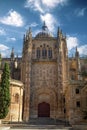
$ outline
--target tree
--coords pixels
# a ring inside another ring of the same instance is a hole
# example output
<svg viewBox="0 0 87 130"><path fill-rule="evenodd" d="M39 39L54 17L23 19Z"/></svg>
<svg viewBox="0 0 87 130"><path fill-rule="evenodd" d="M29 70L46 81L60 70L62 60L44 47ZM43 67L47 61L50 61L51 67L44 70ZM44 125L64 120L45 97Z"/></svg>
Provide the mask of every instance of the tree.
<svg viewBox="0 0 87 130"><path fill-rule="evenodd" d="M8 63L5 63L3 71L1 78L0 89L0 119L2 119L6 117L8 113L9 109L10 101L10 80L9 82L10 76L10 72Z"/></svg>

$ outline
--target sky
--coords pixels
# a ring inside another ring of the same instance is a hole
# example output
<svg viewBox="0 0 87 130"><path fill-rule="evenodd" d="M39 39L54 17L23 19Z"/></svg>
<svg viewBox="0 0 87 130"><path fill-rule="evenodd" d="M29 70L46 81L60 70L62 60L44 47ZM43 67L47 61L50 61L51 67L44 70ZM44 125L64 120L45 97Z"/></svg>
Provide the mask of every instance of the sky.
<svg viewBox="0 0 87 130"><path fill-rule="evenodd" d="M87 1L85 0L0 0L0 52L2 55L2 57L9 57L11 52L12 48L14 48L15 56L18 55L19 57L22 55L23 39L24 33L25 35L30 26L32 30L33 38L39 32L40 32L44 21L45 21L47 26L48 26L49 32L51 32L55 38L57 35L57 30L59 26L61 30L62 29L63 34L67 36L67 44L69 56L70 56L75 53L75 48L77 47L80 54L80 56L87 56Z"/></svg>

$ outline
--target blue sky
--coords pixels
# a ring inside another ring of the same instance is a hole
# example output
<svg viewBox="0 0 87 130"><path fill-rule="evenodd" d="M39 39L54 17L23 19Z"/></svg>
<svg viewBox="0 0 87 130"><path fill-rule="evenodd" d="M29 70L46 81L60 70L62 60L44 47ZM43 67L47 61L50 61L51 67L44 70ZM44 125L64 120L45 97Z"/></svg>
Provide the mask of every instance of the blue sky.
<svg viewBox="0 0 87 130"><path fill-rule="evenodd" d="M61 28L65 36L66 33L67 39L67 44L69 52L69 55L73 55L71 54L75 52L75 48L77 45L80 55L87 55L87 1L85 0L16 0L0 0L0 53L1 53L3 57L9 57L11 52L12 47L14 47L15 56L16 55L21 56L22 52L23 40L23 35L24 35L30 26L32 29L33 36L34 36L40 31L43 24L43 21L45 21L47 25L50 32L55 36L57 35L57 30L58 26Z"/></svg>

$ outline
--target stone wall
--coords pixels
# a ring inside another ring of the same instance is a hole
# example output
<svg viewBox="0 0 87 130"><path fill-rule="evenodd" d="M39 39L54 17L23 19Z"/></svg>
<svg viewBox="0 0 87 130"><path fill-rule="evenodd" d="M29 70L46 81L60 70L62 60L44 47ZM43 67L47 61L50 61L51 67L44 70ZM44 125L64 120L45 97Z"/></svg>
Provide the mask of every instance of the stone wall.
<svg viewBox="0 0 87 130"><path fill-rule="evenodd" d="M23 83L19 81L15 80L10 80L10 89L11 99L11 103L9 108L9 112L7 116L3 121L12 121L10 122L15 121L17 122L18 121L22 121L22 111L23 97Z"/></svg>

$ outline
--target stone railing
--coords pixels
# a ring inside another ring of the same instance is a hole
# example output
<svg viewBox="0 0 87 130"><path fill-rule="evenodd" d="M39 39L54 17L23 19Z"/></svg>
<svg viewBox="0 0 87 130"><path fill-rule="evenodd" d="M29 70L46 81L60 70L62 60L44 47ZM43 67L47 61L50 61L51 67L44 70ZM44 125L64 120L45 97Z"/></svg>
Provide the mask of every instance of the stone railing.
<svg viewBox="0 0 87 130"><path fill-rule="evenodd" d="M20 81L14 79L10 79L10 84L12 84L16 85L20 87L23 87L23 83Z"/></svg>

